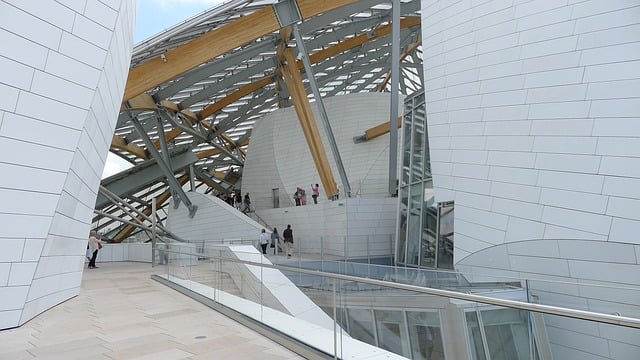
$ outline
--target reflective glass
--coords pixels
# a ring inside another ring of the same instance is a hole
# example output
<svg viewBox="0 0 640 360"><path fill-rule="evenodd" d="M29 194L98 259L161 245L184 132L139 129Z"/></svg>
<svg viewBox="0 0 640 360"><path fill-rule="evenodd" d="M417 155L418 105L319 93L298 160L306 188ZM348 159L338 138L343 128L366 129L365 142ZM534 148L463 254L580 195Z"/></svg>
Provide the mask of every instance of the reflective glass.
<svg viewBox="0 0 640 360"><path fill-rule="evenodd" d="M352 337L370 344L375 344L375 328L373 320L373 315L371 309L355 309L347 309L348 323L348 332Z"/></svg>
<svg viewBox="0 0 640 360"><path fill-rule="evenodd" d="M437 211L436 204L434 200L432 185L431 181L425 182L423 205L422 210L422 220L421 249L422 257L420 265L426 267L436 267L436 248L437 238L436 234L437 228Z"/></svg>
<svg viewBox="0 0 640 360"><path fill-rule="evenodd" d="M440 320L437 312L428 312L406 311L408 325L412 359L436 360L440 360L444 359L444 353L441 330Z"/></svg>
<svg viewBox="0 0 640 360"><path fill-rule="evenodd" d="M408 227L409 231L407 239L407 256L406 263L412 265L419 265L420 249L419 250L421 234L421 214L423 193L422 188L422 183L418 183L410 187L410 200L408 212L409 214L409 222Z"/></svg>
<svg viewBox="0 0 640 360"><path fill-rule="evenodd" d="M403 356L408 356L408 344L403 344L403 339L407 339L406 326L403 314L401 311L393 310L374 310L376 323L378 342L378 347L382 348Z"/></svg>
<svg viewBox="0 0 640 360"><path fill-rule="evenodd" d="M413 126L412 147L411 152L412 156L411 173L411 183L422 180L423 176L424 166L423 167L424 133L425 125L422 120L414 116Z"/></svg>
<svg viewBox="0 0 640 360"><path fill-rule="evenodd" d="M454 202L448 202L439 204L438 244L437 259L437 267L445 269L453 269L454 241Z"/></svg>

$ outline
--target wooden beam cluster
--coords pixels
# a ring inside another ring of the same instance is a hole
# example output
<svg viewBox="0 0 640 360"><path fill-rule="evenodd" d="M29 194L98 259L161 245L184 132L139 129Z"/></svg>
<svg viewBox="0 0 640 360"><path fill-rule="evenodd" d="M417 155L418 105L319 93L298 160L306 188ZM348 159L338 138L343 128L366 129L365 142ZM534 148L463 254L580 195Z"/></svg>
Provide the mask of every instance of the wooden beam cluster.
<svg viewBox="0 0 640 360"><path fill-rule="evenodd" d="M337 185L333 176L325 150L321 140L316 121L301 77L299 68L296 65L295 57L291 48L285 48L279 47L278 54L281 64L281 73L288 89L311 154L325 191L329 197L338 193Z"/></svg>
<svg viewBox="0 0 640 360"><path fill-rule="evenodd" d="M153 59L133 69L129 73L124 95L123 102L127 101L140 94L170 80L183 73L245 44L282 28L278 21L273 7L269 6L240 18L176 48L166 52L164 56ZM357 2L359 0L296 0L303 20L328 11Z"/></svg>

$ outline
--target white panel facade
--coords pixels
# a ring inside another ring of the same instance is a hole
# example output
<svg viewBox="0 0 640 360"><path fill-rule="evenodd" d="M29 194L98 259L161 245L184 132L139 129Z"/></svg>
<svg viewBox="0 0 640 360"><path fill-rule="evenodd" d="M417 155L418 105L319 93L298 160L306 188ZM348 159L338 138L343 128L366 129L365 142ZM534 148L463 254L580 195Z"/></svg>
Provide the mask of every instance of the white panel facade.
<svg viewBox="0 0 640 360"><path fill-rule="evenodd" d="M135 2L131 0L105 2L81 0L72 4L52 0L34 1L0 0L0 63L4 69L0 76L0 168L4 174L0 179L0 192L4 201L0 210L0 269L9 269L8 279L0 278L0 329L18 326L51 307L77 294L79 290L89 227L102 171L118 114L129 66L135 17Z"/></svg>
<svg viewBox="0 0 640 360"><path fill-rule="evenodd" d="M273 189L277 189L280 208L294 205L293 195L298 186L306 190L308 204L313 202L311 196L311 184L320 183L319 202L329 201L320 179L293 106L275 111L266 115L256 123L252 133L251 143L243 170L243 191L251 194L252 204L258 210L274 208ZM366 142L354 143L353 138L363 135L366 130L387 121L389 117L389 95L385 93L362 93L328 98L323 100L341 158L345 167L353 196L375 198L388 196L389 136L382 136ZM341 192L340 197L344 199L344 191L326 135L314 103L311 104L334 178Z"/></svg>
<svg viewBox="0 0 640 360"><path fill-rule="evenodd" d="M459 270L497 274L501 271L521 277L637 286L640 275L638 252L640 228L640 146L640 2L620 0L604 2L596 0L458 1L422 0L424 65L429 141L438 147L431 155L436 201L456 201L455 263ZM562 323L553 325L550 336L555 357L566 359L601 358L632 358L640 352L640 339L621 340L598 334L577 334L577 329ZM574 297L561 296L548 284L541 282L533 285L542 302L561 306L579 304L583 309L640 317L640 291L635 292L635 303L632 307L621 297L603 295L618 292L602 288L582 290ZM486 255L495 253L495 247L506 247L507 262L488 261ZM522 245L536 252L516 251ZM586 348L581 344L591 344L594 349Z"/></svg>

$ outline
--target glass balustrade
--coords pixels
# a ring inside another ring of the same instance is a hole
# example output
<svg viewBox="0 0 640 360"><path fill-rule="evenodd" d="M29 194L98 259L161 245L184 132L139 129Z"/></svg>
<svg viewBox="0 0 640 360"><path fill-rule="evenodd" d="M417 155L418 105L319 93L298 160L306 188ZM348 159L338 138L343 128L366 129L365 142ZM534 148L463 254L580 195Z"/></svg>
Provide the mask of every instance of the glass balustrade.
<svg viewBox="0 0 640 360"><path fill-rule="evenodd" d="M565 286L570 291L587 293L591 287L606 286L629 301L628 310L635 309L634 300L640 299L640 287L616 287L609 284L564 284L560 282L537 280L520 281L502 277L482 276L482 282L468 282L472 276L452 271L416 269L345 261L325 261L302 259L276 262L278 256L265 257L251 244L244 245L238 240L236 245L171 243L162 249L167 264L156 266L156 276L187 290L190 295L200 299L207 299L265 325L269 328L325 354L342 358L364 358L370 355L383 353L390 358L435 359L548 359L565 354L579 355L596 354L604 358L622 358L640 345L640 318L608 313L605 298L598 304L576 301L570 296L558 296L553 303L541 304L537 292ZM589 345L581 346L577 342L587 339Z"/></svg>

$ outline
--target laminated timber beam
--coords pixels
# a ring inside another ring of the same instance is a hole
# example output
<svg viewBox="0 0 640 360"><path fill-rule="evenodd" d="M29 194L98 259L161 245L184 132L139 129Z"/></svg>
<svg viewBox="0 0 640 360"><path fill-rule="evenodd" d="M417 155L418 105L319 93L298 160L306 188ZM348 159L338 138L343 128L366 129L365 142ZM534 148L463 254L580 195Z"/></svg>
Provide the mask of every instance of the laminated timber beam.
<svg viewBox="0 0 640 360"><path fill-rule="evenodd" d="M295 57L291 48L278 47L278 55L281 65L281 72L292 100L295 109L317 170L326 193L329 197L338 194L337 186L323 145L320 136L318 128L302 79Z"/></svg>
<svg viewBox="0 0 640 360"><path fill-rule="evenodd" d="M198 66L245 44L282 28L278 20L273 7L269 6L250 14L209 32L191 41L165 53L163 58L158 57L130 70L122 102L127 101ZM299 9L303 20L328 11L357 2L359 0L296 0Z"/></svg>
<svg viewBox="0 0 640 360"><path fill-rule="evenodd" d="M391 25L389 24L377 28L374 34L362 34L346 40L310 55L309 58L312 64L319 63L327 59L380 38L387 36L391 33ZM272 76L268 76L257 81L242 87L218 101L208 106L199 112L198 116L203 119L212 115L241 98L261 89L275 81ZM409 28L420 25L420 19L415 17L401 19L400 24L401 29ZM296 65L300 70L304 69L304 65L301 60L297 60Z"/></svg>
<svg viewBox="0 0 640 360"><path fill-rule="evenodd" d="M364 134L353 139L355 143L358 143L368 141L386 134L390 132L390 122L385 122L373 127L366 130ZM398 116L397 128L402 128L402 118Z"/></svg>
<svg viewBox="0 0 640 360"><path fill-rule="evenodd" d="M140 147L133 143L129 143L122 137L115 135L113 135L112 139L111 148L116 149L127 152L139 158L147 160L148 156L144 148Z"/></svg>

